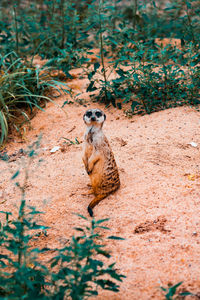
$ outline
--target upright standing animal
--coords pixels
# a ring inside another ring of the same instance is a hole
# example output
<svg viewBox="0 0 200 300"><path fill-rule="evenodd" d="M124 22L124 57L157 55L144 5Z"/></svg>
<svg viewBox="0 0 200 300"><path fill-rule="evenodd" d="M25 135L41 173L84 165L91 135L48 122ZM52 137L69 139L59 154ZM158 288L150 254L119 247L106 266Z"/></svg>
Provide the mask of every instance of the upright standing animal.
<svg viewBox="0 0 200 300"><path fill-rule="evenodd" d="M106 119L104 112L99 109L88 109L83 116L83 119L86 125L86 131L84 137L84 147L83 160L85 167L86 171L89 176L91 181L92 189L91 193L95 194L95 197L90 203L88 207L89 216L93 216L93 208L103 199L118 189L120 185L120 182L118 170L114 157L114 156L108 141L102 130L103 123Z"/></svg>

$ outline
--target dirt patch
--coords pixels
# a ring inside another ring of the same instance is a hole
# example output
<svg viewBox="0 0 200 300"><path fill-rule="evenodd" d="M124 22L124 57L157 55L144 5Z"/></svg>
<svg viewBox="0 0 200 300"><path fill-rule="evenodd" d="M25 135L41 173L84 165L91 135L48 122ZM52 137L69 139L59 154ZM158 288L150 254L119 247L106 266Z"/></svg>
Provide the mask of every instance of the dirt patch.
<svg viewBox="0 0 200 300"><path fill-rule="evenodd" d="M200 157L199 153L200 141L200 116L198 112L190 107L182 107L163 111L143 116L135 116L131 119L127 118L124 111L90 102L89 97L85 90L89 81L83 77L70 83L77 87L77 94L82 92L81 96L74 94L74 100L64 95L56 99L56 104L48 103L44 112L38 112L31 122L31 128L25 132L23 141L15 136L3 150L10 158L8 162L0 161L0 210L16 212L21 197L18 190L10 179L12 174L22 165L26 158L23 151L42 134L42 138L37 160L32 165L26 193L27 203L46 213L39 218L45 225L50 227L47 236L40 235L34 245L54 248L68 242L74 232L73 227L80 227L84 222L73 213L78 213L88 217L87 207L93 196L81 195L88 190L89 178L85 171L82 161L82 141L85 128L82 118L84 111L90 107L98 107L105 111L107 118L103 129L111 145L120 172L121 188L114 194L101 201L94 209L94 214L96 219L110 218L105 225L111 228L110 234L125 237L124 241L109 241L107 247L112 250L111 262L116 261L118 270L127 277L120 285L120 292L116 294L107 291L101 292L97 299L131 299L164 299L159 286L167 286L168 282L175 284L183 280L185 289L198 293L200 283L199 252L200 242L199 217L200 201ZM73 71L71 75L81 73L79 69ZM67 99L69 104L59 109ZM196 147L192 146L191 142L197 143ZM56 151L50 151L57 146ZM102 230L103 235L107 234Z"/></svg>
<svg viewBox="0 0 200 300"><path fill-rule="evenodd" d="M170 230L167 230L165 227L165 223L166 225L167 219L164 217L161 216L156 219L157 220L151 221L147 221L143 223L142 223L135 227L134 232L135 233L142 233L152 231L158 230L164 233L170 232Z"/></svg>

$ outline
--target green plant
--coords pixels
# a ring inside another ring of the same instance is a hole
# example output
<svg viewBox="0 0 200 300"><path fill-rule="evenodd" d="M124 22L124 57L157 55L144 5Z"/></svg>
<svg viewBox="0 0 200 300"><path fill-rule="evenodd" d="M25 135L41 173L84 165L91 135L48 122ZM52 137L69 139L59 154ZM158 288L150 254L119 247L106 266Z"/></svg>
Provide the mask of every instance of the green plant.
<svg viewBox="0 0 200 300"><path fill-rule="evenodd" d="M124 102L130 102L134 113L149 113L158 110L185 104L194 105L199 105L199 37L199 6L197 0L174 0L165 3L157 1L142 2L135 0L125 2L121 0L90 0L84 1L72 0L68 1L60 0L43 1L37 0L29 4L14 0L7 2L2 0L2 11L0 15L1 30L0 35L1 40L0 47L2 56L13 50L23 57L38 55L42 58L48 58L46 66L63 71L67 77L72 78L70 70L75 67L81 67L85 69L89 79L88 92L94 92L95 100L121 108ZM95 63L88 58L88 54L92 53L92 48L99 48L99 54L96 59ZM161 45L162 39L169 39L167 45ZM1 123L5 125L4 117L1 115ZM8 128L4 125L4 131L7 136ZM173 44L175 38L177 43ZM161 42L157 42L160 37Z"/></svg>
<svg viewBox="0 0 200 300"><path fill-rule="evenodd" d="M20 125L29 120L29 115L32 111L33 107L43 110L41 106L42 101L53 101L47 95L52 89L56 89L60 94L59 87L65 92L69 92L68 88L62 87L61 86L60 82L51 79L49 75L49 70L44 68L40 69L32 65L27 61L22 60L13 52L3 56L0 55L0 126L0 146L7 139L10 129L14 127L19 130Z"/></svg>
<svg viewBox="0 0 200 300"><path fill-rule="evenodd" d="M59 269L56 273L52 273L52 279L56 284L55 296L63 299L64 295L76 300L98 295L99 288L115 292L119 292L119 285L117 285L115 281L121 281L126 276L120 275L115 267L115 262L107 266L104 261L106 259L110 258L110 253L105 249L105 241L103 237L99 232L100 229L108 229L107 227L100 225L108 219L99 220L95 221L93 218L89 226L75 228L77 232L82 234L72 237L71 245L58 250L58 255L51 260L51 269L59 265ZM108 239L121 239L111 235ZM88 221L84 216L78 215L84 220ZM101 257L105 258L102 262Z"/></svg>
<svg viewBox="0 0 200 300"><path fill-rule="evenodd" d="M76 137L75 140L76 141L73 141L67 138L63 137L64 140L66 140L66 143L70 145L74 145L72 144L76 145L74 144L80 144L80 143Z"/></svg>
<svg viewBox="0 0 200 300"><path fill-rule="evenodd" d="M47 280L48 270L44 265L40 264L37 258L38 254L48 250L46 249L31 249L29 243L34 236L29 233L33 231L40 229L43 230L47 227L38 224L33 221L33 216L42 213L35 210L35 208L30 207L28 213L25 200L21 200L21 204L19 210L17 219L8 219L12 217L12 213L6 212L6 223L1 225L0 243L1 247L0 264L1 268L0 275L0 296L4 299L43 299L44 295L49 293L47 288L48 284Z"/></svg>
<svg viewBox="0 0 200 300"><path fill-rule="evenodd" d="M34 221L34 216L43 213L32 207L28 207L24 198L21 202L17 218L13 218L11 212L3 212L6 216L6 220L5 224L1 224L0 241L1 246L0 263L1 268L0 275L0 296L6 299L63 299L70 296L73 299L84 299L98 294L100 288L115 292L119 292L119 286L115 281L121 281L125 276L118 273L114 263L107 266L101 259L101 257L110 258L110 254L105 248L104 239L98 232L99 228L108 229L100 224L107 220L90 221L90 226L75 229L83 234L82 235L73 237L69 246L59 249L54 249L58 253L50 260L50 268L39 262L38 255L42 253L44 254L53 249L43 248L44 249L34 248L30 246L31 241L38 238L37 230L46 231L47 227L39 224ZM107 239L119 239L119 238L111 236ZM32 230L34 233L30 234Z"/></svg>
<svg viewBox="0 0 200 300"><path fill-rule="evenodd" d="M198 62L199 58L199 54L197 50L197 41L195 37L198 30L196 14L198 10L196 1L180 3L176 6L174 2L163 8L153 1L148 5L133 1L129 11L132 19L132 28L125 18L123 21L124 14L118 11L120 6L115 6L115 19L117 14L118 21L113 30L111 28L113 7L108 1L99 1L97 5L99 10L97 21L99 28L97 32L100 42L100 62L94 63L93 69L88 72L88 78L90 81L87 91L91 92L95 91L94 95L96 100L107 104L111 103L115 106L121 107L123 102L132 102L132 110L141 113L149 113L158 110L185 104L196 105L200 104L199 93L199 81L198 77L199 69ZM173 39L165 46L157 44L156 37L166 37L166 36ZM172 45L174 36L180 39L182 48L178 49L176 45ZM116 79L108 79L110 74L115 72L117 73ZM190 35L186 36L185 27L186 22L188 24ZM164 20L165 17L171 21L166 24ZM173 28L174 35L170 36L171 29ZM109 67L109 72L105 72L107 64ZM105 63L105 57L109 57L109 61ZM185 14L183 19L182 17L183 11ZM179 20L181 24L177 25ZM121 1L117 1L118 5Z"/></svg>
<svg viewBox="0 0 200 300"><path fill-rule="evenodd" d="M183 105L185 104L196 105L200 104L199 93L197 86L199 85L199 79L193 78L194 74L199 74L196 66L185 66L184 62L183 60L184 67L181 66L181 62L177 61L176 57L178 51L179 55L182 52L175 49L171 49L170 45L162 49L159 55L157 53L156 57L157 63L155 62L145 63L138 66L133 73L134 79L134 92L136 95L137 101L142 105L145 112L150 113L154 111L171 107ZM156 58L152 57L152 61Z"/></svg>
<svg viewBox="0 0 200 300"><path fill-rule="evenodd" d="M39 140L32 144L26 152L27 156L27 162L24 170L18 169L12 176L11 180L16 180L15 185L21 190L21 197L19 209L17 217L14 217L11 212L0 211L7 217L5 223L1 222L0 225L0 243L1 247L0 262L0 297L3 299L44 299L49 293L47 288L48 284L47 279L48 271L47 267L39 263L37 255L49 250L46 249L31 248L30 243L35 236L35 232L39 230L46 230L48 227L37 224L34 220L35 215L42 214L33 207L26 206L26 188L29 175L31 162L37 154L37 150L39 146ZM24 179L16 181L22 172L24 175Z"/></svg>
<svg viewBox="0 0 200 300"><path fill-rule="evenodd" d="M151 113L155 111L172 107L188 104L196 106L200 104L199 91L198 87L200 82L198 77L199 71L198 63L195 59L198 55L194 54L193 50L189 47L183 51L173 48L170 44L163 48L159 48L155 50L151 48L145 50L147 45L139 46L131 59L130 58L128 67L124 64L123 66L121 61L116 70L117 75L116 78L111 80L108 85L112 94L113 104L119 106L121 109L121 103L127 102L131 101L131 106L133 113ZM116 103L118 98L121 102Z"/></svg>
<svg viewBox="0 0 200 300"><path fill-rule="evenodd" d="M72 237L71 241L66 247L54 249L44 248L40 249L32 246L32 242L37 240L40 236L41 231L46 233L48 228L36 222L34 217L43 213L39 211L34 207L27 206L26 193L27 183L31 174L31 162L36 157L40 142L40 137L36 142L31 145L28 150L24 152L26 156L23 166L18 168L11 178L19 189L21 193L21 198L17 216L13 216L11 212L0 212L5 215L5 221L0 223L0 243L1 247L0 260L0 299L64 299L68 298L77 299L85 299L91 296L98 295L100 288L115 292L119 292L119 286L116 281L121 282L125 276L121 275L116 268L114 263L107 264L106 259L110 260L111 256L110 252L105 249L106 238L100 234L101 229L105 230L109 229L101 224L108 219L88 221L84 216L77 215L83 220L89 224L75 229L78 234ZM39 254L45 254L53 250L53 256L50 261L44 264L39 261ZM120 240L121 238L109 235L108 240L115 239Z"/></svg>
<svg viewBox="0 0 200 300"><path fill-rule="evenodd" d="M108 55L108 51L105 48L105 40L109 38L107 37L106 39L105 35L109 35L109 28L107 31L105 24L109 23L108 22L108 17L110 17L109 10L113 11L113 7L110 3L106 3L106 5L103 0L99 0L96 7L97 11L95 22L93 25L97 30L96 35L98 38L100 53L100 63L98 62L97 61L94 65L94 69L90 72L88 74L88 78L90 81L90 83L86 90L89 92L94 91L98 89L99 91L99 95L97 95L97 101L100 101L106 103L104 104L108 104L112 101L114 105L114 100L110 91L110 84L108 80L108 76L107 73L108 69L106 66L105 57L109 56ZM98 73L101 75L102 79L98 80L100 81L97 83L101 85L97 88L97 87L93 78L96 73Z"/></svg>
<svg viewBox="0 0 200 300"><path fill-rule="evenodd" d="M161 289L164 293L165 291L165 299L170 300L180 299L178 298L180 297L185 298L185 296L192 295L193 295L192 293L188 292L182 292L178 293L177 290L177 288L184 282L179 282L179 283L172 286L170 286L167 288L161 287Z"/></svg>

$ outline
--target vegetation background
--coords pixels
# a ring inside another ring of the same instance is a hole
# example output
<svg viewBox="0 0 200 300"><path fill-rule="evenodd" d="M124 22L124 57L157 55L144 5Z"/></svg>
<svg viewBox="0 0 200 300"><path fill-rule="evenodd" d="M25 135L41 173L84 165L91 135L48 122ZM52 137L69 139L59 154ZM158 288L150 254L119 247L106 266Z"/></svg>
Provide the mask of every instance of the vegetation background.
<svg viewBox="0 0 200 300"><path fill-rule="evenodd" d="M26 122L28 115L17 108L24 104L31 108L38 105L46 90L60 84L48 76L50 69L62 70L67 78L71 78L69 70L78 67L84 67L90 81L87 92L95 92L95 100L121 107L124 102L130 102L133 113L149 113L161 109L186 104L199 105L199 38L200 34L199 17L199 0L181 1L141 1L137 0L127 1L110 1L106 0L74 1L55 0L49 1L7 1L1 0L0 27L1 81L0 104L1 144L7 137L10 123L16 125L17 121L14 115L17 111L22 114ZM41 70L33 65L33 60L36 55L47 60L44 68ZM97 60L92 62L87 56L98 48ZM95 78L95 73L100 73L103 79L98 82ZM114 78L110 77L112 73L118 74ZM169 38L167 43L163 40Z"/></svg>
<svg viewBox="0 0 200 300"><path fill-rule="evenodd" d="M35 107L43 111L46 101L53 101L56 105L56 98L63 93L73 96L73 88L69 87L68 82L74 78L70 71L75 68L82 68L83 72L78 77L86 75L89 81L87 89L92 101L104 103L107 107L111 104L121 110L128 104L130 108L125 113L130 117L136 114L146 114L172 107L187 105L191 105L198 109L199 101L200 72L199 67L200 55L199 46L200 28L199 24L200 4L199 0L143 1L136 0L124 1L93 0L85 1L47 0L25 1L7 1L1 0L0 15L0 143L3 149L10 133L17 131L23 136L24 124L29 122L35 112ZM38 228L24 212L26 206L25 195L26 185L17 187L22 191L21 204L17 219L10 222L6 212L7 220L2 226L1 246L7 249L5 253L1 254L1 265L4 270L1 274L2 284L1 289L3 298L18 299L23 295L24 299L31 299L33 290L37 291L37 298L62 299L70 295L74 299L73 291L77 291L77 282L84 281L83 288L78 291L80 299L97 294L97 290L84 283L90 280L94 282L94 275L109 274L113 279L121 280L122 275L118 274L113 265L100 272L103 265L100 261L90 259L85 247L80 260L86 260L85 270L80 272L82 265L78 265L75 271L64 264L65 279L63 273L52 273L52 281L46 280L50 275L44 265L40 266L36 260L29 262L32 252L40 252L34 249L29 252L29 235L23 234L27 230ZM117 291L119 287L111 281L96 280L96 286ZM71 250L76 254L76 247L77 240L73 237L71 249L59 249L59 255L63 255L63 251L69 251L65 258L68 264ZM166 290L167 300L174 296L178 284L171 291ZM41 65L34 64L38 57L45 62ZM98 248L95 243L89 245L94 253ZM31 160L35 152L31 149L27 155ZM55 258L53 267L63 260ZM93 269L95 274L85 275L89 269ZM13 180L18 177L20 171L13 174ZM78 229L84 233L82 238L87 240L84 229ZM58 284L59 280L63 280L62 290ZM2 151L1 158L7 160L6 155ZM31 215L37 214L31 207ZM92 233L90 241L97 237ZM76 273L83 274L81 280ZM65 101L61 108L70 102ZM76 281L68 280L72 276ZM47 289L52 283L53 289ZM95 225L91 223L91 231ZM75 260L80 259L75 254ZM6 252L11 251L11 256ZM88 263L93 264L88 267Z"/></svg>

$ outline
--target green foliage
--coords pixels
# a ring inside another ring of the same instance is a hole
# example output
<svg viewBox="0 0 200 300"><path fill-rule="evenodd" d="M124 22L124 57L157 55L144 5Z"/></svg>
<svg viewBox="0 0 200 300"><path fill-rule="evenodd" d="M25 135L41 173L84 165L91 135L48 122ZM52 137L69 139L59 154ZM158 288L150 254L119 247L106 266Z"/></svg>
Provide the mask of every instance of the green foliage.
<svg viewBox="0 0 200 300"><path fill-rule="evenodd" d="M135 99L132 106L134 111L135 107L139 108L136 112L141 112L150 113L154 111L167 108L185 104L196 105L200 104L199 93L199 86L200 82L198 76L199 72L199 68L194 60L189 58L191 52L188 50L187 56L181 58L180 54L184 55L181 51L170 47L171 46L167 46L158 53L151 50L145 52L148 58L148 62L146 59L140 64L136 56L138 63L129 70L125 72L121 69L117 72L120 76L118 80L124 85L127 90L127 97L135 95Z"/></svg>
<svg viewBox="0 0 200 300"><path fill-rule="evenodd" d="M200 34L199 18L200 9L198 0L145 1L99 0L44 0L28 1L2 0L0 6L0 146L7 138L13 125L18 131L21 124L29 120L27 106L31 112L34 106L42 110L41 100L52 100L46 95L51 88L62 89L61 82L51 80L49 69L62 70L68 78L72 78L69 71L75 67L83 67L88 76L89 82L87 90L95 100L122 108L124 103L130 102L132 113L150 113L158 110L187 104L196 106L200 104L199 90L200 82L199 54ZM57 250L56 256L52 258L49 269L38 262L38 254L46 253L48 249L31 249L30 245L37 229L46 230L44 226L36 224L33 217L39 213L33 208L26 205L25 194L29 162L36 156L37 143L27 151L28 162L25 169L25 182L20 184L21 169L17 170L11 178L22 193L21 205L16 219L8 212L3 212L7 218L5 224L1 224L1 233L0 240L2 251L0 257L0 293L2 299L62 299L66 297L81 299L98 294L98 287L118 292L118 286L114 280L121 281L123 276L116 271L114 264L106 266L104 262L110 255L104 248L105 241L99 232L101 228L107 229L99 224L106 220L92 220L88 226L76 228L80 235L74 236L68 246ZM175 299L181 282L171 287L163 289L166 299ZM44 68L36 68L32 62L36 55L48 60ZM99 53L94 64L88 57L93 48L99 48ZM79 144L78 140L73 141L66 139L66 143ZM8 160L6 154L0 155L0 159ZM161 43L164 38L169 39L166 45ZM179 47L173 43L174 39L180 42ZM111 235L108 239L118 239ZM62 105L69 104L68 100ZM67 88L63 91L68 92Z"/></svg>
<svg viewBox="0 0 200 300"><path fill-rule="evenodd" d="M193 294L189 292L182 292L178 293L177 290L177 288L181 285L182 285L183 282L179 282L179 283L172 286L170 286L167 288L161 287L161 289L165 294L165 299L169 300L173 300L178 299L181 297L181 299L183 299L187 296L189 295L192 296Z"/></svg>
<svg viewBox="0 0 200 300"><path fill-rule="evenodd" d="M100 220L96 221L93 219L88 227L88 225L74 229L81 234L72 238L70 245L59 250L57 255L51 261L51 269L59 265L59 270L55 273L52 274L53 281L59 283L56 288L55 297L61 297L62 300L65 295L74 299L83 299L91 296L98 295L99 288L109 290L115 292L119 292L119 286L114 281L121 281L124 276L118 273L114 263L107 266L101 259L101 257L110 258L110 253L105 248L105 243L104 239L99 232L100 228L107 229L109 228L99 225L107 220ZM81 218L86 219L84 216L79 215Z"/></svg>
<svg viewBox="0 0 200 300"><path fill-rule="evenodd" d="M22 2L24 1L2 1L2 10L0 15L1 29L0 36L1 40L0 49L3 57L13 50L21 57L33 56L37 54L48 59L46 66L61 70L71 79L70 70L75 67L88 67L87 74L90 82L87 90L92 93L96 100L122 108L122 103L131 101L133 113L141 112L150 113L157 110L184 104L199 105L199 38L200 34L199 17L200 10L197 0L146 1L133 0L125 2L121 0L86 0L82 1L74 0L69 1L61 0ZM94 48L99 48L99 55L94 65L87 56ZM8 129L4 121L4 117L1 112L1 125L6 137ZM157 42L158 38L162 39L166 38L173 39L163 46ZM174 38L180 42L178 47L172 43ZM115 79L109 79L112 74L118 74ZM96 73L101 75L97 80Z"/></svg>
<svg viewBox="0 0 200 300"><path fill-rule="evenodd" d="M150 113L162 109L186 104L195 105L199 105L200 101L199 92L199 67L198 63L200 58L199 49L199 21L197 15L199 11L197 1L186 1L182 2L178 1L161 6L153 1L150 5L141 4L139 1L135 0L132 7L126 7L125 11L120 11L121 6L121 1L116 1L114 5L107 1L99 1L95 2L97 6L96 24L99 24L96 31L96 35L99 40L100 55L99 62L94 63L93 68L89 68L88 77L90 83L87 89L88 92L95 92L92 96L97 100L107 104L111 103L121 109L122 103L132 101L131 105L133 113ZM164 37L170 38L166 45L159 44L158 38L161 38L161 42ZM117 74L116 78L109 80L109 76L114 73ZM125 16L133 21L131 26ZM178 47L173 42L179 43ZM186 27L189 28L186 34ZM173 38L180 39L174 41Z"/></svg>
<svg viewBox="0 0 200 300"><path fill-rule="evenodd" d="M70 243L66 246L62 248L52 249L44 248L40 249L33 246L33 242L39 238L41 232L47 232L47 227L38 223L34 218L42 213L35 208L27 205L26 194L27 181L30 176L31 161L36 157L40 142L40 138L30 146L26 152L26 163L15 172L11 178L15 183L21 192L21 200L17 216L13 216L11 212L7 212L1 211L0 213L5 215L5 221L0 223L0 244L1 248L0 259L0 299L66 299L66 297L72 299L85 299L89 297L98 295L99 289L109 290L115 292L119 292L119 286L116 282L121 282L125 276L121 275L116 268L114 263L107 264L106 260L110 259L111 255L109 251L105 249L106 239L99 231L109 229L101 224L109 219L106 219L89 221L86 217L79 215L77 216L87 223L85 226L75 228L77 234L73 236ZM54 253L50 261L42 264L39 255L43 254L43 258L50 250ZM108 239L122 239L111 235Z"/></svg>
<svg viewBox="0 0 200 300"><path fill-rule="evenodd" d="M110 258L110 254L105 248L105 239L97 232L102 228L107 228L100 225L98 225L106 220L90 221L85 227L75 228L82 235L73 236L69 246L59 249L35 248L30 246L31 241L37 239L37 230L43 231L48 228L35 222L34 216L42 213L38 211L33 207L28 207L25 200L21 200L21 204L19 209L17 218L12 218L12 213L8 212L3 212L6 216L6 220L5 224L0 223L0 243L1 247L0 264L1 269L0 274L0 296L6 299L63 299L68 296L74 299L84 299L98 294L100 288L115 292L119 292L119 286L116 281L121 282L125 276L119 274L115 267L114 263L106 265L104 260ZM57 253L50 261L50 267L40 263L37 255L44 254L51 250ZM102 262L101 257L105 258Z"/></svg>
<svg viewBox="0 0 200 300"><path fill-rule="evenodd" d="M51 99L45 95L53 88L58 90L59 83L51 79L48 69L43 68L41 69L34 66L29 61L22 61L13 51L4 56L0 56L0 126L0 145L7 139L10 127L19 128L21 124L28 121L29 117L27 113L27 108L31 113L34 106L42 110L41 104L42 100L49 101ZM64 92L68 92L67 88L63 88Z"/></svg>
<svg viewBox="0 0 200 300"><path fill-rule="evenodd" d="M67 138L63 137L63 139L64 139L66 144L71 145L80 144L80 143L77 138L76 136L75 141L73 141Z"/></svg>
<svg viewBox="0 0 200 300"><path fill-rule="evenodd" d="M47 288L48 284L47 280L48 270L45 266L40 264L36 258L38 254L49 250L47 249L31 249L29 243L34 236L31 232L39 229L43 231L46 227L38 224L33 220L33 216L40 213L31 207L27 212L26 201L22 199L17 218L12 220L8 218L12 216L12 213L5 212L6 216L6 223L0 225L1 232L0 233L0 243L1 247L0 264L1 268L0 275L0 293L1 299L35 299L43 299L44 294L48 292Z"/></svg>
<svg viewBox="0 0 200 300"><path fill-rule="evenodd" d="M47 267L39 263L38 254L49 251L46 249L31 248L30 242L34 239L38 230L46 230L46 227L37 223L34 219L35 215L42 214L34 208L27 206L25 198L26 192L27 181L29 177L31 162L36 156L40 143L40 138L31 145L27 151L25 151L27 157L24 170L20 168L12 175L11 180L16 180L15 185L21 190L21 199L17 217L14 217L11 212L7 212L1 211L0 213L5 215L5 222L0 222L0 243L1 247L0 262L0 299L49 299L45 296L49 294L47 277L49 273ZM23 179L19 178L22 172L24 174Z"/></svg>

